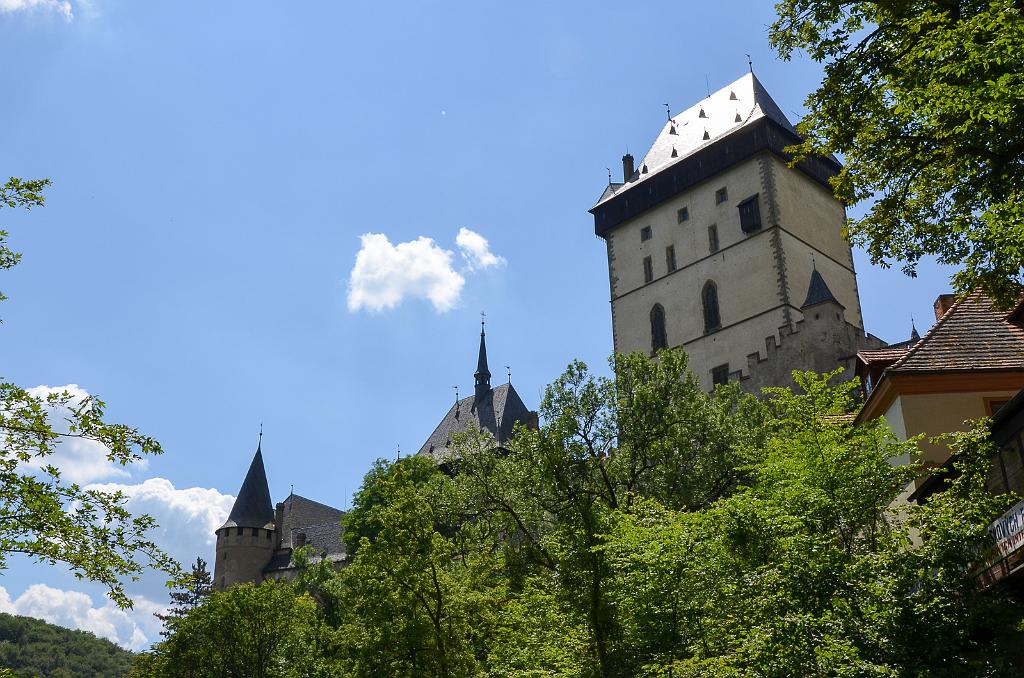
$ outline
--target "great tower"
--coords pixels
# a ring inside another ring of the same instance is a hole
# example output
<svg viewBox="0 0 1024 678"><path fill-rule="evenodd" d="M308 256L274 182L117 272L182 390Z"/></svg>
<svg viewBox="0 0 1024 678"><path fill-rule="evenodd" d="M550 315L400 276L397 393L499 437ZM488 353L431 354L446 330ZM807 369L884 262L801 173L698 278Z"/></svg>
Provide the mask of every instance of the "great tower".
<svg viewBox="0 0 1024 678"><path fill-rule="evenodd" d="M834 158L808 158L791 169L785 149L799 140L796 130L751 72L669 119L638 165L630 154L623 157L623 181L610 183L592 211L596 232L607 244L614 345L616 352L644 351L653 355L661 347L682 346L690 356L690 367L706 387L736 379L748 390L789 383L791 369L829 370L840 364L850 366L857 350L883 345L877 338L865 334L851 248L844 236L845 208L832 195L828 182L841 168Z"/></svg>

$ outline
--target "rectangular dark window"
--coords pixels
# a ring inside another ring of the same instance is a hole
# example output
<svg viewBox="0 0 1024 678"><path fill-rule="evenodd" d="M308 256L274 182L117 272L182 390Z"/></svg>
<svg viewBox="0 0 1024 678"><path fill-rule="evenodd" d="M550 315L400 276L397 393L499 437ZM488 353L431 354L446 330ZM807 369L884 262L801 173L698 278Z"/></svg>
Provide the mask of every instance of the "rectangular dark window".
<svg viewBox="0 0 1024 678"><path fill-rule="evenodd" d="M723 385L728 383L729 377L729 368L728 364L724 364L711 369L712 376L712 381L714 385Z"/></svg>
<svg viewBox="0 0 1024 678"><path fill-rule="evenodd" d="M761 228L761 221L760 217L758 195L756 194L738 204L741 229L746 233L751 233L755 232Z"/></svg>
<svg viewBox="0 0 1024 678"><path fill-rule="evenodd" d="M726 187L722 187L716 191L715 198L716 205L722 204L728 200L728 193Z"/></svg>
<svg viewBox="0 0 1024 678"><path fill-rule="evenodd" d="M674 246L668 246L666 249L666 254L667 270L670 272L675 271L677 267Z"/></svg>
<svg viewBox="0 0 1024 678"><path fill-rule="evenodd" d="M713 254L719 250L719 243L717 227L714 223L708 227L708 232L709 252Z"/></svg>
<svg viewBox="0 0 1024 678"><path fill-rule="evenodd" d="M688 207L683 207L677 210L677 223L682 223L689 220Z"/></svg>
<svg viewBox="0 0 1024 678"><path fill-rule="evenodd" d="M652 235L652 230L650 226L646 226L641 229L641 242L646 241L651 239Z"/></svg>
<svg viewBox="0 0 1024 678"><path fill-rule="evenodd" d="M652 260L650 256L643 258L644 278L645 283L650 283L653 279L653 269Z"/></svg>

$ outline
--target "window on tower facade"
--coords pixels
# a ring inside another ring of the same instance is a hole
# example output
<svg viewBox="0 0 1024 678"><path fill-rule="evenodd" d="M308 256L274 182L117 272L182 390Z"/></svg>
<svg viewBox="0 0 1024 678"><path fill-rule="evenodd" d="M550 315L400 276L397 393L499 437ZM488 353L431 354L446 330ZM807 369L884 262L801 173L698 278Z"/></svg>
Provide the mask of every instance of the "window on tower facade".
<svg viewBox="0 0 1024 678"><path fill-rule="evenodd" d="M758 195L756 194L748 198L738 204L741 228L746 233L753 233L761 228L761 221L759 207Z"/></svg>
<svg viewBox="0 0 1024 678"><path fill-rule="evenodd" d="M708 281L705 285L702 291L702 301L705 333L709 333L721 327L721 322L716 285L712 281Z"/></svg>
<svg viewBox="0 0 1024 678"><path fill-rule="evenodd" d="M668 246L666 249L666 256L667 270L671 272L675 271L677 267L676 262L676 257L675 253L674 246Z"/></svg>
<svg viewBox="0 0 1024 678"><path fill-rule="evenodd" d="M668 346L664 308L659 304L655 304L650 312L652 347L652 352L667 348Z"/></svg>
<svg viewBox="0 0 1024 678"><path fill-rule="evenodd" d="M708 227L708 232L709 252L713 254L719 250L719 243L717 225L713 224Z"/></svg>
<svg viewBox="0 0 1024 678"><path fill-rule="evenodd" d="M653 279L653 269L652 260L650 256L643 258L644 278L645 283L650 283Z"/></svg>
<svg viewBox="0 0 1024 678"><path fill-rule="evenodd" d="M650 226L646 226L641 229L641 241L643 242L651 239L652 235L652 230Z"/></svg>
<svg viewBox="0 0 1024 678"><path fill-rule="evenodd" d="M716 205L722 204L728 200L728 193L726 187L722 187L716 191L715 197L715 201Z"/></svg>
<svg viewBox="0 0 1024 678"><path fill-rule="evenodd" d="M715 385L723 385L728 383L729 377L729 367L727 363L716 367L712 368L711 372L712 376L712 383Z"/></svg>
<svg viewBox="0 0 1024 678"><path fill-rule="evenodd" d="M689 220L688 207L683 207L677 210L677 223L682 223Z"/></svg>

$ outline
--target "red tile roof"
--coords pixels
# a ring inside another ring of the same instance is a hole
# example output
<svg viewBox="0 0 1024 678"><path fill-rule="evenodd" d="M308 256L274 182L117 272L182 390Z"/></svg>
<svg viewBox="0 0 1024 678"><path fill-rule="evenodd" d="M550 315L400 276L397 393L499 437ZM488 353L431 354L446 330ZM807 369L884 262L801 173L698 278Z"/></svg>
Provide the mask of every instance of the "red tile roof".
<svg viewBox="0 0 1024 678"><path fill-rule="evenodd" d="M1024 370L1024 328L1008 321L1009 312L993 309L989 299L979 292L974 292L954 303L921 340L911 347L886 372L906 374L941 371Z"/></svg>

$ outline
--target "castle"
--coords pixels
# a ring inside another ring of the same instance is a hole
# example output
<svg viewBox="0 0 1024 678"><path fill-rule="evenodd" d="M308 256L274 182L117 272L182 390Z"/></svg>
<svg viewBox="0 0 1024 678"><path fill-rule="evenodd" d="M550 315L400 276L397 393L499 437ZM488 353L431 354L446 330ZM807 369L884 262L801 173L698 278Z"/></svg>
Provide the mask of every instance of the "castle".
<svg viewBox="0 0 1024 678"><path fill-rule="evenodd" d="M858 350L883 348L886 343L864 331L851 247L842 234L846 218L844 206L833 197L828 181L841 168L834 158L807 158L791 168L785 148L800 141L795 129L751 71L677 115L671 115L637 168L630 154L623 156L623 182L610 182L592 210L596 234L606 241L615 352L645 351L654 357L659 349L680 345L689 354L690 368L707 389L733 380L752 393L764 386L789 385L794 368L826 372L843 365L849 378ZM215 585L222 589L239 582L290 577L294 572L291 555L294 548L311 544L319 556L341 565L346 557L341 539L340 510L293 494L273 508L259 446L226 523L216 531ZM472 426L489 431L502 446L517 423L536 427L537 419L509 383L491 387L484 333L482 328L473 395L456 401L418 451L449 468L451 436Z"/></svg>
<svg viewBox="0 0 1024 678"><path fill-rule="evenodd" d="M347 557L342 539L341 510L292 493L275 508L272 504L260 443L227 520L216 532L216 551L214 565L214 585L221 591L237 583L290 578L296 573L292 552L304 546L313 547L316 559L326 559L340 568ZM473 427L490 433L500 446L510 438L517 423L536 427L538 414L528 409L510 382L492 388L487 358L485 333L482 325L473 396L458 399L417 452L434 460L448 471L453 460L449 448L453 435Z"/></svg>

